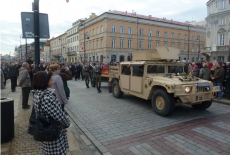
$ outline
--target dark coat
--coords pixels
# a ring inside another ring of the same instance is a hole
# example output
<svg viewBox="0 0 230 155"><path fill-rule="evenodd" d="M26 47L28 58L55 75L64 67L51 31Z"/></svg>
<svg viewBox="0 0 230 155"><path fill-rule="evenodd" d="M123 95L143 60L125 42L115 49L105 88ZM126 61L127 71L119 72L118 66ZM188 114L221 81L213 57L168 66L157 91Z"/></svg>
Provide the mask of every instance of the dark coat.
<svg viewBox="0 0 230 155"><path fill-rule="evenodd" d="M8 68L8 76L9 78L13 77L17 77L18 70L17 65L10 65Z"/></svg>
<svg viewBox="0 0 230 155"><path fill-rule="evenodd" d="M206 80L210 80L211 71L207 68L201 68L199 74L199 78Z"/></svg>
<svg viewBox="0 0 230 155"><path fill-rule="evenodd" d="M220 68L216 68L215 72L214 70L214 76L213 74L214 79L213 82L218 83L223 83L224 79L224 74L225 72L223 67L218 67Z"/></svg>

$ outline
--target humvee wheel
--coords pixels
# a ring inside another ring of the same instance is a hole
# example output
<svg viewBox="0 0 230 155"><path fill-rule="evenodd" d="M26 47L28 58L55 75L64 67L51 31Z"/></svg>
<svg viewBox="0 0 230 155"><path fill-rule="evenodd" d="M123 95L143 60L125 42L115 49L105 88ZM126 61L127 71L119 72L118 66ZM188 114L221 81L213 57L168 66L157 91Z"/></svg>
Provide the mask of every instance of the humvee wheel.
<svg viewBox="0 0 230 155"><path fill-rule="evenodd" d="M212 104L212 100L210 101L205 101L200 104L197 104L191 106L195 109L204 110L208 109L211 105Z"/></svg>
<svg viewBox="0 0 230 155"><path fill-rule="evenodd" d="M175 101L173 95L169 94L163 90L161 89L157 90L156 90L152 96L152 100L151 101L153 109L155 113L161 116L167 116L171 114L174 110L175 106Z"/></svg>
<svg viewBox="0 0 230 155"><path fill-rule="evenodd" d="M117 98L121 98L123 95L123 93L120 88L118 81L114 81L112 85L112 92L114 97Z"/></svg>

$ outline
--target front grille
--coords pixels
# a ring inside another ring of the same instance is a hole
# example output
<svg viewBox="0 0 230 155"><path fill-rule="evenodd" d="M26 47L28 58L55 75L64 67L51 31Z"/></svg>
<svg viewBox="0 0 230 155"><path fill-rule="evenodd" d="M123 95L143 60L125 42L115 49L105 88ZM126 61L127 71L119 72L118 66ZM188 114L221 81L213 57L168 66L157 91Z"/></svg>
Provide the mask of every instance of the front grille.
<svg viewBox="0 0 230 155"><path fill-rule="evenodd" d="M208 87L197 87L196 90L196 92L207 92L211 89Z"/></svg>

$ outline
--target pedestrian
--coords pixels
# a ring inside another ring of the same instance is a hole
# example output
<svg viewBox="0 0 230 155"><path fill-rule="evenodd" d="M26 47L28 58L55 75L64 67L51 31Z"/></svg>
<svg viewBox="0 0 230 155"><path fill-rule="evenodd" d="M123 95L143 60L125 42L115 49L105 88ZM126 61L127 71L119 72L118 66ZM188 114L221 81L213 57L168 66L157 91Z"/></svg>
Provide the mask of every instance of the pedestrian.
<svg viewBox="0 0 230 155"><path fill-rule="evenodd" d="M31 66L33 63L32 57L28 57L27 61L26 61L29 65L30 69L31 67Z"/></svg>
<svg viewBox="0 0 230 155"><path fill-rule="evenodd" d="M192 76L199 77L199 68L196 64L195 66L194 64L192 72Z"/></svg>
<svg viewBox="0 0 230 155"><path fill-rule="evenodd" d="M30 107L30 105L28 105L29 94L31 89L31 81L30 76L28 71L29 67L29 64L26 62L25 61L22 65L22 66L19 71L18 84L22 89L22 108L25 109L29 109Z"/></svg>
<svg viewBox="0 0 230 155"><path fill-rule="evenodd" d="M212 77L214 87L215 86L219 86L220 88L220 90L217 94L217 99L221 100L222 98L222 84L224 80L224 74L225 72L222 66L222 63L221 62L217 62L215 63L216 69L215 68L214 73Z"/></svg>
<svg viewBox="0 0 230 155"><path fill-rule="evenodd" d="M3 62L1 65L1 68L4 75L4 86L6 86L6 82L8 78L8 66L7 68L6 63Z"/></svg>
<svg viewBox="0 0 230 155"><path fill-rule="evenodd" d="M41 142L42 152L43 155L65 155L67 154L68 142L66 132L66 127L67 129L70 125L70 120L66 117L64 111L63 113L61 105L57 98L53 92L52 87L53 82L52 75L51 73L48 74L44 71L38 71L34 76L32 84L32 86L34 94L34 104L35 114L37 118L39 112L46 117L46 121L51 121L51 119L55 120L57 123L59 130L59 138L55 140L51 141L45 141Z"/></svg>
<svg viewBox="0 0 230 155"><path fill-rule="evenodd" d="M96 64L94 68L94 74L95 82L98 93L101 93L100 86L101 88L101 68L98 61L97 63L96 61Z"/></svg>
<svg viewBox="0 0 230 155"><path fill-rule="evenodd" d="M61 76L63 83L64 90L67 98L68 100L70 96L70 89L69 89L67 81L72 79L72 75L68 67L63 66L59 75Z"/></svg>
<svg viewBox="0 0 230 155"><path fill-rule="evenodd" d="M8 77L10 78L11 82L11 91L14 92L16 91L17 81L17 71L18 73L17 68L17 64L14 63L16 62L11 62L9 67L8 68Z"/></svg>
<svg viewBox="0 0 230 155"><path fill-rule="evenodd" d="M82 68L82 76L84 76L86 87L87 88L89 88L89 80L90 68L88 64L86 63L88 62L85 62L83 67Z"/></svg>
<svg viewBox="0 0 230 155"><path fill-rule="evenodd" d="M208 65L209 64L205 63L203 64L203 68L201 68L199 74L199 78L206 80L210 80L211 75L211 71L209 70Z"/></svg>
<svg viewBox="0 0 230 155"><path fill-rule="evenodd" d="M4 89L5 89L5 85L4 84L5 80L4 75L2 69L0 69L1 73L1 90Z"/></svg>
<svg viewBox="0 0 230 155"><path fill-rule="evenodd" d="M64 112L64 105L67 104L67 98L65 93L64 88L63 82L61 76L59 75L60 73L60 69L61 69L59 65L57 64L53 64L55 65L51 65L49 68L52 73L53 73L52 77L53 81L53 89L55 90L54 92L56 96L58 99L58 100L61 104L62 109Z"/></svg>

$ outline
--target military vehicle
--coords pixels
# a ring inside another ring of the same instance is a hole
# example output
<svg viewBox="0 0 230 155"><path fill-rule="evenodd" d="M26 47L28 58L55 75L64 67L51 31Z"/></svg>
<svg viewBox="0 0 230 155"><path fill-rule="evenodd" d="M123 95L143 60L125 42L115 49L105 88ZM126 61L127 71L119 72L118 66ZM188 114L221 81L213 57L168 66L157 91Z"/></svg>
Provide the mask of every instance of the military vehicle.
<svg viewBox="0 0 230 155"><path fill-rule="evenodd" d="M174 62L171 60L178 60L179 49L171 47L157 47L157 52L132 52L133 61L127 62L121 62L119 66L110 66L109 73L109 79L108 83L112 90L113 96L117 98L121 98L125 92L126 93L147 100L151 100L152 107L155 113L161 116L167 116L171 114L174 110L175 106L183 104L187 104L191 106L196 109L205 110L211 106L213 97L212 93L220 90L219 86L214 87L211 81L202 80L202 79L188 75L184 73L184 62Z"/></svg>

